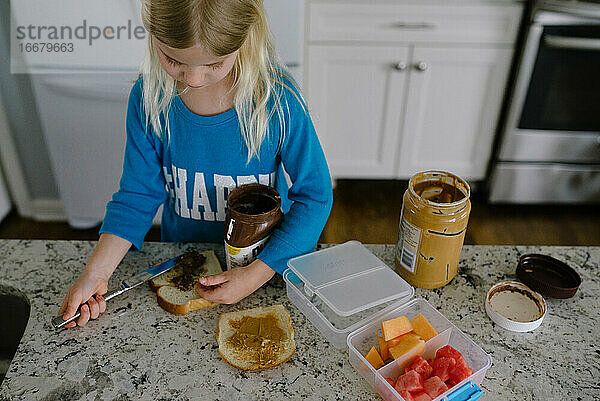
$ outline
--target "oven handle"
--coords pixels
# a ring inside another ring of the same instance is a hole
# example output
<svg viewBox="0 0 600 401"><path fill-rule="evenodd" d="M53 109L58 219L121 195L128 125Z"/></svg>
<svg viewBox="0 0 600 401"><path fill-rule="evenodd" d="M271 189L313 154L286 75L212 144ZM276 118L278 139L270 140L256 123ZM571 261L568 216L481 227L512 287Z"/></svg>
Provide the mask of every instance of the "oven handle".
<svg viewBox="0 0 600 401"><path fill-rule="evenodd" d="M590 38L568 37L559 36L551 35L545 35L544 39L545 43L548 47L570 49L600 51L600 39Z"/></svg>

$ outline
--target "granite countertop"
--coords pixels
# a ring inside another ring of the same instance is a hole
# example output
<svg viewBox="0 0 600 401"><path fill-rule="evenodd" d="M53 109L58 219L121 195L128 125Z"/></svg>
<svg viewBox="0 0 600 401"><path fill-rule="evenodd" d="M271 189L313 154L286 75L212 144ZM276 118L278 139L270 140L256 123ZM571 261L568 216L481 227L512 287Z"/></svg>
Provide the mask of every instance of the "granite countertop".
<svg viewBox="0 0 600 401"><path fill-rule="evenodd" d="M79 241L31 241L1 240L0 245L0 289L15 288L25 294L31 305L31 314L25 333L0 389L0 400L256 400L297 399L324 400L380 399L349 363L347 350L336 350L287 298L283 281L278 275L258 291L236 305L218 305L181 316L170 315L158 306L155 295L145 285L108 302L107 313L86 327L55 332L48 321L56 314L65 292L79 274L95 243ZM493 357L493 364L482 383L488 400L591 400L600 398L600 310L599 247L548 247L464 246L458 275L449 285L437 290L415 290L415 296L424 298ZM496 282L513 279L518 256L533 252L545 253L567 262L579 272L583 282L575 297L567 300L548 299L549 312L539 328L529 333L509 332L495 325L486 315L483 302L488 289ZM273 370L242 372L225 363L219 355L215 336L218 316L221 312L282 303L291 314L297 346L295 355L286 363ZM156 262L178 255L188 248L204 249L210 246L147 243L142 252L130 252L110 280L113 285ZM370 249L387 263L393 266L393 245L371 245ZM216 247L217 253L222 260L222 247Z"/></svg>

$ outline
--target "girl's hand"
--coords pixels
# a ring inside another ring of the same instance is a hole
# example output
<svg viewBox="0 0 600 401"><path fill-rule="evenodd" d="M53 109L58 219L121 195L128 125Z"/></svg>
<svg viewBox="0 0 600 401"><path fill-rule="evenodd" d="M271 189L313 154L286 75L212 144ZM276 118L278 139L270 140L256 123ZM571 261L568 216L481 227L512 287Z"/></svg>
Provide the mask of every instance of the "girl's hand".
<svg viewBox="0 0 600 401"><path fill-rule="evenodd" d="M103 233L80 276L67 293L59 310L59 315L64 313L63 319L67 320L73 316L81 304L81 314L78 319L64 326L70 328L77 325L84 326L91 319L95 319L106 310L106 304L102 295L107 292L108 280L132 244L128 241L112 234Z"/></svg>
<svg viewBox="0 0 600 401"><path fill-rule="evenodd" d="M67 293L58 313L64 314L63 319L66 320L71 318L77 312L77 308L81 305L81 316L76 320L64 326L66 327L85 326L90 319L97 319L99 315L106 310L106 303L101 294L105 294L108 288L108 278L89 270L85 269Z"/></svg>
<svg viewBox="0 0 600 401"><path fill-rule="evenodd" d="M106 310L106 303L102 295L107 292L108 278L91 270L85 269L81 275L68 291L59 310L59 314L64 314L63 319L67 320L75 315L79 306L81 305L80 316L77 320L70 323L64 326L70 328L77 325L82 326L86 325L90 319L95 319Z"/></svg>
<svg viewBox="0 0 600 401"><path fill-rule="evenodd" d="M209 276L200 278L199 282L195 286L196 290L202 298L212 302L224 304L232 304L237 302L251 294L272 278L276 272L259 259L257 259L247 266L234 268L218 275Z"/></svg>

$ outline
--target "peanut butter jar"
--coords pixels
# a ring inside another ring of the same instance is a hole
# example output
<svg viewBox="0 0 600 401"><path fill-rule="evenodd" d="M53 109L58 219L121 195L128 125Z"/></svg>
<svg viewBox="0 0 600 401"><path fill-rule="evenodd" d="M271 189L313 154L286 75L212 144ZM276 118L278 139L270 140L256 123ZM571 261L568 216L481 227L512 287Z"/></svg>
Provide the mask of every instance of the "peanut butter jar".
<svg viewBox="0 0 600 401"><path fill-rule="evenodd" d="M427 171L416 174L412 177L404 194L399 226L399 235L395 255L395 264L397 273L413 286L429 289L439 288L450 282L457 273L459 257L461 252L471 207L469 186L466 181L453 174L443 171Z"/></svg>
<svg viewBox="0 0 600 401"><path fill-rule="evenodd" d="M253 261L264 247L274 229L279 225L283 218L283 213L281 209L281 199L279 193L273 188L260 184L246 184L234 189L229 195L227 201L227 210L225 224L225 253L227 269L248 265Z"/></svg>

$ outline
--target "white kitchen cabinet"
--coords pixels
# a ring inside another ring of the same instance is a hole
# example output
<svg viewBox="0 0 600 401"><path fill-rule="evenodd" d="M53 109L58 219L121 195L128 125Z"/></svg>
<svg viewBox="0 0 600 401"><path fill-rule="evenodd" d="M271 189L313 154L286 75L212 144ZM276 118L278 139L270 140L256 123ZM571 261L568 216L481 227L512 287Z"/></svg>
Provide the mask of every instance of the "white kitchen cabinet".
<svg viewBox="0 0 600 401"><path fill-rule="evenodd" d="M445 169L471 180L483 179L486 172L523 6L515 2L498 3L470 2L451 4L433 1L422 2L356 1L312 0L307 5L308 25L305 46L307 61L305 77L305 90L314 121L334 178L408 178L417 171L428 169Z"/></svg>
<svg viewBox="0 0 600 401"><path fill-rule="evenodd" d="M404 124L396 174L400 178L408 178L417 172L430 169L442 169L451 171L460 176L475 180L484 178L489 160L494 133L504 91L512 53L512 49L496 48L424 48L416 46L413 53Z"/></svg>
<svg viewBox="0 0 600 401"><path fill-rule="evenodd" d="M441 43L451 44L475 42L483 44L512 43L515 39L523 6L516 1L462 0L458 1L438 0L309 0L308 11L309 30L308 35L309 41L380 42Z"/></svg>
<svg viewBox="0 0 600 401"><path fill-rule="evenodd" d="M311 72L309 89L311 111L319 132L324 134L320 136L333 176L393 178L400 136L401 112L406 82L406 71L399 71L393 67L400 63L407 63L409 48L405 46L312 46L308 67Z"/></svg>

